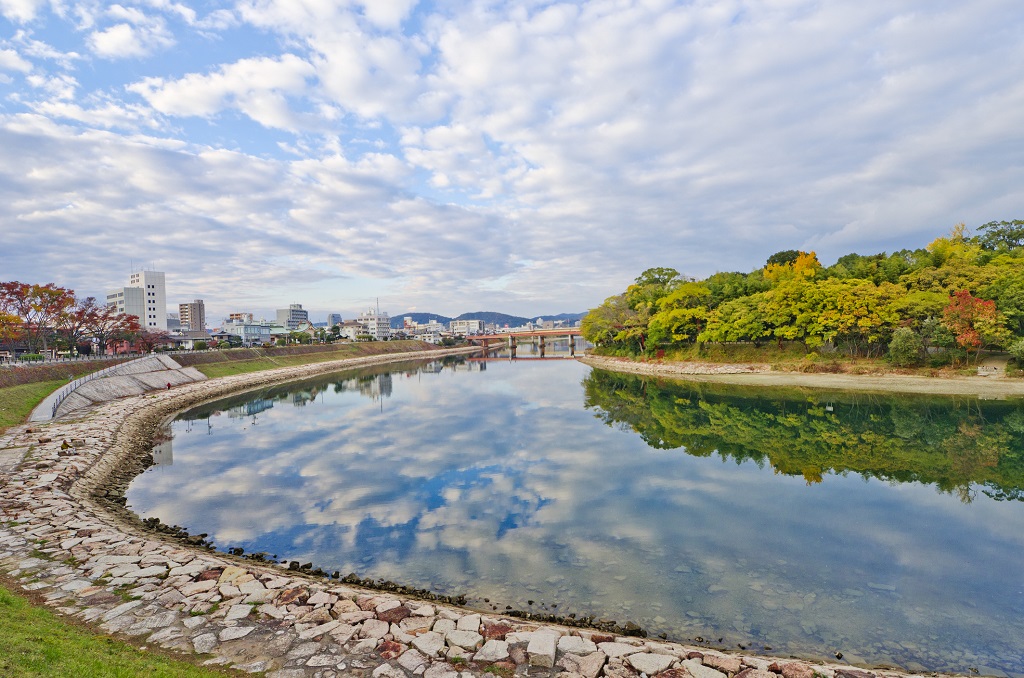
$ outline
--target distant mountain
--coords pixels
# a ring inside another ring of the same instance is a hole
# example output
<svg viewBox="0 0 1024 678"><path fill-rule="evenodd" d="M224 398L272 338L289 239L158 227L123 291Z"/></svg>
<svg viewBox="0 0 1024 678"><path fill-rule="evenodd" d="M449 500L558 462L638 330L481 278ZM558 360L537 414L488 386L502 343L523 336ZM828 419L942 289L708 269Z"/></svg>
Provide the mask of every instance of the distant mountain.
<svg viewBox="0 0 1024 678"><path fill-rule="evenodd" d="M502 327L506 325L510 327L518 327L530 322L530 318L516 316L495 312L479 311L481 312L474 312L464 313L458 316L455 320L481 320L488 324L493 324L497 327Z"/></svg>
<svg viewBox="0 0 1024 678"><path fill-rule="evenodd" d="M458 316L453 320L482 320L488 324L492 324L499 328L506 326L513 327L522 326L539 318L546 320L564 320L570 325L583 318L587 313L565 313L554 315L545 315L529 317L515 316L497 312L480 311L465 313ZM401 329L404 324L404 318L409 317L416 323L426 323L432 320L448 325L454 318L437 314L427 313L409 312L390 317L390 324L393 329Z"/></svg>

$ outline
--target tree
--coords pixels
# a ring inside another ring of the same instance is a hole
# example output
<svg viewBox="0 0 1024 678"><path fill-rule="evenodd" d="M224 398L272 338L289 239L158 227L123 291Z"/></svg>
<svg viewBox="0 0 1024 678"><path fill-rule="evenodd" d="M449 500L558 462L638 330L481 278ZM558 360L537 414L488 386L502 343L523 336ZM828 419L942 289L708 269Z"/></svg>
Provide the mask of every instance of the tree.
<svg viewBox="0 0 1024 678"><path fill-rule="evenodd" d="M90 336L97 341L101 354L105 353L110 344L116 341L127 340L142 330L137 316L117 312L114 308L109 306L100 308L91 316L87 330Z"/></svg>
<svg viewBox="0 0 1024 678"><path fill-rule="evenodd" d="M142 352L151 352L156 348L165 344L170 340L171 336L169 332L163 331L142 330L136 334L135 340Z"/></svg>
<svg viewBox="0 0 1024 678"><path fill-rule="evenodd" d="M694 341L703 328L709 312L708 305L711 295L710 289L704 284L689 282L681 285L672 292L657 301L658 312L651 317L648 325L651 342L660 344L690 342Z"/></svg>
<svg viewBox="0 0 1024 678"><path fill-rule="evenodd" d="M581 332L585 339L597 346L606 347L612 347L616 344L617 338L627 326L636 322L636 312L628 306L625 294L620 294L606 299L600 306L588 312L581 322Z"/></svg>
<svg viewBox="0 0 1024 678"><path fill-rule="evenodd" d="M773 254L766 260L765 268L769 266L779 266L793 263L802 252L795 250L783 250Z"/></svg>
<svg viewBox="0 0 1024 678"><path fill-rule="evenodd" d="M987 301L972 296L969 292L963 290L951 296L949 302L943 313L943 324L956 336L957 344L969 352L973 351L978 352L986 345L1003 341L1009 337L1009 333L1003 325L1004 319L993 301Z"/></svg>
<svg viewBox="0 0 1024 678"><path fill-rule="evenodd" d="M983 248L987 250L1004 250L1024 247L1024 220L1014 220L1010 221L989 222L979 227L979 235L977 239Z"/></svg>
<svg viewBox="0 0 1024 678"><path fill-rule="evenodd" d="M924 351L923 343L919 335L909 328L903 327L895 331L889 345L888 358L891 363L898 367L912 367L920 364Z"/></svg>
<svg viewBox="0 0 1024 678"><path fill-rule="evenodd" d="M55 334L57 325L63 316L75 303L74 292L51 283L44 285L21 283L16 281L0 283L0 295L4 300L0 305L21 319L21 327L20 338L27 343L29 351L33 353L45 352L48 348L50 337Z"/></svg>
<svg viewBox="0 0 1024 678"><path fill-rule="evenodd" d="M95 297L88 297L77 304L61 317L58 329L62 340L66 343L69 350L74 349L81 344L88 334L90 325L94 323L94 318L99 309Z"/></svg>

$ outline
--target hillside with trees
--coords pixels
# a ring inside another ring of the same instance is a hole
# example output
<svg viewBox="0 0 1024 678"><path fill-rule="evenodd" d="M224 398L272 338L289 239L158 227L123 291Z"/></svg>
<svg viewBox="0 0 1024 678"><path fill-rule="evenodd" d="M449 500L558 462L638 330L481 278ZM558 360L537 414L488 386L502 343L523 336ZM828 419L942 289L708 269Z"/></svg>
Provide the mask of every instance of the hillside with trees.
<svg viewBox="0 0 1024 678"><path fill-rule="evenodd" d="M672 268L653 268L643 272L624 292L609 298L586 315L581 324L584 337L597 346L600 353L628 356L687 356L709 345L800 345L807 352L863 357L888 356L893 364L904 367L968 362L984 349L1005 349L1024 359L1024 220L985 223L975 236L969 236L963 223L921 249L866 255L848 254L826 268L813 252L790 250L773 253L763 267L749 273L719 272L701 281L683 276Z"/></svg>

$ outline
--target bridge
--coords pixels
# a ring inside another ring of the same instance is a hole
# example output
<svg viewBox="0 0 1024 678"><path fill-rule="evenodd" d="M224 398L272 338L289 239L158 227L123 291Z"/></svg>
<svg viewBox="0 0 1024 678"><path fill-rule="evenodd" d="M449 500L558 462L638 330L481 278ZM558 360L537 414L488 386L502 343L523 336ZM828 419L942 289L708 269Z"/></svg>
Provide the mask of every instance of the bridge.
<svg viewBox="0 0 1024 678"><path fill-rule="evenodd" d="M490 345L499 343L507 345L512 357L515 358L516 348L520 340L528 339L530 343L539 342L540 354L543 359L545 351L545 343L547 339L569 339L570 356L575 356L575 337L582 335L579 327L567 328L525 330L483 335L472 335L465 337L469 341L483 346L485 355L490 350L498 347Z"/></svg>

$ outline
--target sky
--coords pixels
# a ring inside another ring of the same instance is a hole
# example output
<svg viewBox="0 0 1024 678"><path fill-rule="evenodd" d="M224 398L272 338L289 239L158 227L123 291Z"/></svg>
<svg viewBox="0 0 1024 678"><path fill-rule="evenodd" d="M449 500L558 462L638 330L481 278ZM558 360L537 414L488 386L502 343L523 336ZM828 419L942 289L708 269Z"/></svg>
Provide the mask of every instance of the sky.
<svg viewBox="0 0 1024 678"><path fill-rule="evenodd" d="M0 0L0 279L57 284L100 298L140 268L166 271L169 305L203 297L211 324L233 310L271 315L274 309L300 302L316 320L331 311L350 316L376 303L393 315L414 311L452 315L484 309L528 316L583 311L620 292L645 269L663 265L699 279L720 270L750 272L780 249L814 250L826 265L850 251L865 254L921 247L963 221L972 230L989 221L1024 219L1024 9L1019 0L595 0L588 2L456 0L273 0L133 1Z"/></svg>

